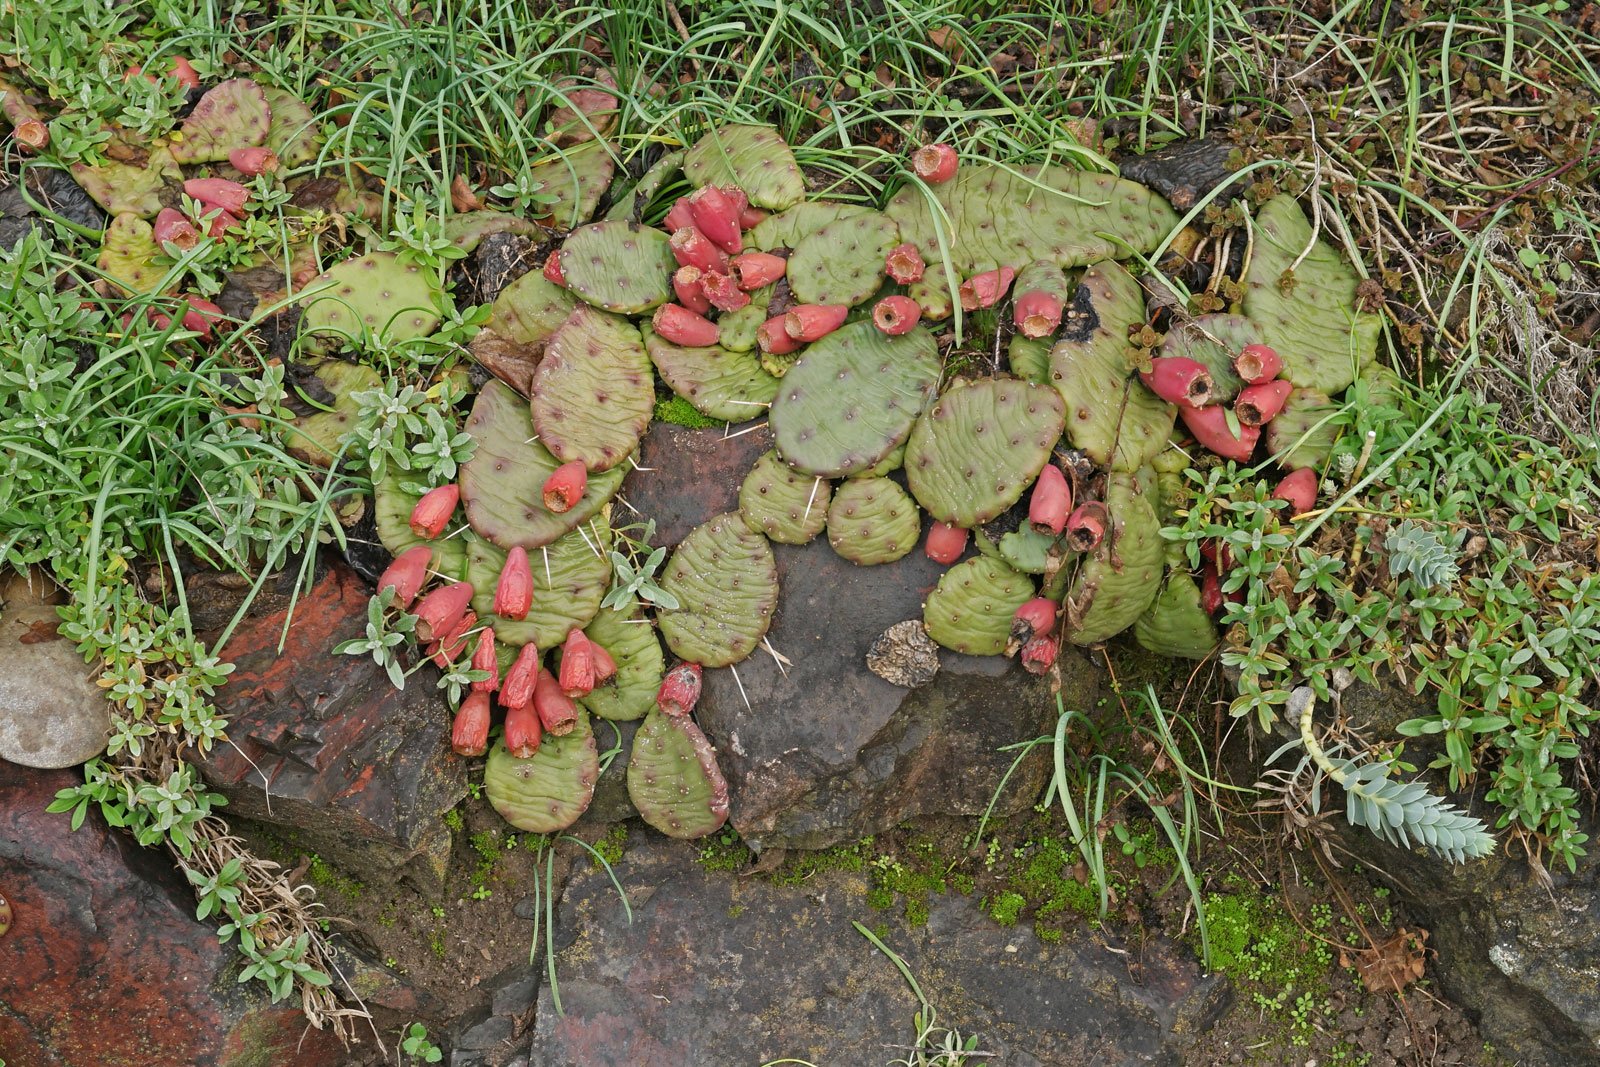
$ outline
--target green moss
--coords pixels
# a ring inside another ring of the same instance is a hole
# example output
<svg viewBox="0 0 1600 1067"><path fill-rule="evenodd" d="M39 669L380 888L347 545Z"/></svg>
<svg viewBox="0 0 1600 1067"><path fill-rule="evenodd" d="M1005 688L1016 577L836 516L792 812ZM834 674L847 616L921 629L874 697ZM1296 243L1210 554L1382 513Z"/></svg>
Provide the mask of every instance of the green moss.
<svg viewBox="0 0 1600 1067"><path fill-rule="evenodd" d="M720 833L709 838L699 851L698 860L703 870L734 872L742 869L751 863L754 855L742 841L736 831L730 827Z"/></svg>
<svg viewBox="0 0 1600 1067"><path fill-rule="evenodd" d="M699 412L684 398L674 395L668 398L657 400L654 411L654 419L690 428L720 427L726 424L718 420L712 419Z"/></svg>
<svg viewBox="0 0 1600 1067"><path fill-rule="evenodd" d="M1027 902L1021 894L1011 891L1004 891L991 900L985 900L984 907L996 923L1002 926L1014 926Z"/></svg>
<svg viewBox="0 0 1600 1067"><path fill-rule="evenodd" d="M625 824L618 824L595 842L592 846L599 859L590 858L594 867L601 867L601 859L607 864L614 866L620 862L624 854L628 831Z"/></svg>
<svg viewBox="0 0 1600 1067"><path fill-rule="evenodd" d="M769 877L772 883L781 886L796 886L825 871L836 870L859 872L865 868L873 848L873 838L867 837L853 844L835 846L829 849L800 853L791 857Z"/></svg>
<svg viewBox="0 0 1600 1067"><path fill-rule="evenodd" d="M366 886L361 882L341 874L319 856L313 855L310 860L307 875L312 884L319 888L337 892L352 899L358 898L366 891Z"/></svg>
<svg viewBox="0 0 1600 1067"><path fill-rule="evenodd" d="M463 817L459 809L452 809L444 814L442 818L446 826L453 832L461 832L464 828L464 824Z"/></svg>
<svg viewBox="0 0 1600 1067"><path fill-rule="evenodd" d="M1237 892L1214 893L1204 901L1213 969L1234 979L1264 1015L1289 1025L1293 1044L1306 1045L1321 1016L1331 1010L1327 1003L1328 980L1335 960L1326 943L1302 930L1271 887L1261 890L1234 882ZM1331 908L1312 911L1312 927L1333 928Z"/></svg>

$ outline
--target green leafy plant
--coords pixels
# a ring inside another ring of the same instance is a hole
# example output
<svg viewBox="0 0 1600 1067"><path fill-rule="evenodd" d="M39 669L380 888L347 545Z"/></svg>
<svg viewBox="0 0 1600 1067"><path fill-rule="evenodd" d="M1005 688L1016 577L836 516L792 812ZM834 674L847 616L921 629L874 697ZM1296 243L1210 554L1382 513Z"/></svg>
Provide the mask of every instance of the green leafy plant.
<svg viewBox="0 0 1600 1067"><path fill-rule="evenodd" d="M650 544L655 532L655 521L651 519L643 523L620 528L615 531L616 540L625 551L613 550L610 554L614 577L612 586L602 601L601 607L622 611L637 599L667 610L676 610L680 605L677 597L657 584L656 573L667 557L665 546L651 548Z"/></svg>
<svg viewBox="0 0 1600 1067"><path fill-rule="evenodd" d="M395 592L391 585L369 599L365 636L344 641L334 647L334 654L359 655L371 655L374 662L385 669L392 684L398 689L404 689L406 673L399 660L398 651L400 646L413 639L416 616L397 611L392 617L388 614Z"/></svg>
<svg viewBox="0 0 1600 1067"><path fill-rule="evenodd" d="M440 1063L443 1057L443 1051L429 1039L427 1027L419 1022L414 1022L405 1029L400 1044L400 1049L406 1056L419 1063Z"/></svg>

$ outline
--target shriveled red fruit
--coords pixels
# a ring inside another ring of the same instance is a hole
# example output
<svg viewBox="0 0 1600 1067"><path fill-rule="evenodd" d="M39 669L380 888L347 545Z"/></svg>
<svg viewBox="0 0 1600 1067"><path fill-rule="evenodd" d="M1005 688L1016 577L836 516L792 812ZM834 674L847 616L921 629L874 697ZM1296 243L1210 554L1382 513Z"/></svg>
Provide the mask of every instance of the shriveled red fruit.
<svg viewBox="0 0 1600 1067"><path fill-rule="evenodd" d="M570 698L581 697L591 692L595 684L595 668L592 644L581 629L572 628L562 647L559 681L561 691Z"/></svg>
<svg viewBox="0 0 1600 1067"><path fill-rule="evenodd" d="M539 651L533 643L523 645L502 681L499 699L502 706L508 709L525 706L531 703L539 669Z"/></svg>
<svg viewBox="0 0 1600 1067"><path fill-rule="evenodd" d="M561 264L561 249L556 249L551 251L544 264L542 273L544 278L554 284L563 287L567 286Z"/></svg>
<svg viewBox="0 0 1600 1067"><path fill-rule="evenodd" d="M590 639L590 647L594 665L594 683L596 687L614 681L618 672L618 666L612 656L599 643Z"/></svg>
<svg viewBox="0 0 1600 1067"><path fill-rule="evenodd" d="M1066 526L1066 533L1069 546L1079 552L1091 551L1100 544L1110 523L1109 511L1100 501L1089 501L1081 504L1069 515Z"/></svg>
<svg viewBox="0 0 1600 1067"><path fill-rule="evenodd" d="M392 602L394 606L403 609L409 607L428 579L428 568L432 558L432 548L422 544L407 550L394 560L379 577L377 587L380 593L386 588L393 587L395 591Z"/></svg>
<svg viewBox="0 0 1600 1067"><path fill-rule="evenodd" d="M667 232L674 233L681 229L694 226L694 214L687 195L677 199L664 218L662 225Z"/></svg>
<svg viewBox="0 0 1600 1067"><path fill-rule="evenodd" d="M714 244L727 253L736 254L742 251L743 243L738 221L739 209L719 187L706 185L687 197L697 227Z"/></svg>
<svg viewBox="0 0 1600 1067"><path fill-rule="evenodd" d="M652 327L657 334L672 344L688 347L705 347L717 344L720 336L719 326L679 304L664 304L657 309L652 319Z"/></svg>
<svg viewBox="0 0 1600 1067"><path fill-rule="evenodd" d="M48 126L43 121L32 119L25 119L13 127L13 138L20 147L32 152L39 152L49 146L50 138Z"/></svg>
<svg viewBox="0 0 1600 1067"><path fill-rule="evenodd" d="M1056 638L1046 635L1038 635L1029 640L1022 648L1020 658L1025 669L1030 673L1037 675L1045 674L1054 666L1059 654L1059 644Z"/></svg>
<svg viewBox="0 0 1600 1067"><path fill-rule="evenodd" d="M831 305L806 304L794 306L784 317L784 327L789 336L795 340L804 343L815 341L839 328L844 322L850 309L845 305Z"/></svg>
<svg viewBox="0 0 1600 1067"><path fill-rule="evenodd" d="M573 460L559 466L547 479L542 488L542 501L547 510L558 514L565 513L575 506L584 494L587 482L587 470L582 460Z"/></svg>
<svg viewBox="0 0 1600 1067"><path fill-rule="evenodd" d="M1264 383L1277 377L1282 369L1282 359L1274 349L1264 344L1254 344L1246 346L1233 357L1233 363L1236 371L1245 382L1252 385Z"/></svg>
<svg viewBox="0 0 1600 1067"><path fill-rule="evenodd" d="M925 543L925 555L935 562L948 565L957 561L966 549L969 533L967 529L935 520L931 525Z"/></svg>
<svg viewBox="0 0 1600 1067"><path fill-rule="evenodd" d="M531 697L527 702L506 710L502 740L511 755L519 759L527 759L537 754L542 738L542 726Z"/></svg>
<svg viewBox="0 0 1600 1067"><path fill-rule="evenodd" d="M694 266L707 273L712 272L726 273L730 266L729 256L697 228L692 226L677 229L673 233L669 242L673 255L680 265Z"/></svg>
<svg viewBox="0 0 1600 1067"><path fill-rule="evenodd" d="M487 692L473 691L463 700L455 716L452 728L452 749L458 756L475 757L483 755L487 748L487 741L491 715L490 700Z"/></svg>
<svg viewBox="0 0 1600 1067"><path fill-rule="evenodd" d="M901 295L892 295L881 300L874 306L873 320L878 329L891 336L900 335L910 332L918 323L920 316L920 306L909 297Z"/></svg>
<svg viewBox="0 0 1600 1067"><path fill-rule="evenodd" d="M739 288L748 291L752 291L774 283L785 275L788 262L782 257L763 252L747 252L735 257L732 262L732 268Z"/></svg>
<svg viewBox="0 0 1600 1067"><path fill-rule="evenodd" d="M912 154L911 161L914 172L926 182L937 184L949 181L955 176L958 166L958 157L954 148L948 144L938 143L919 148Z"/></svg>
<svg viewBox="0 0 1600 1067"><path fill-rule="evenodd" d="M775 316L764 322L757 332L757 342L761 351L768 354L779 355L791 353L800 347L800 342L791 337L786 328L786 316Z"/></svg>
<svg viewBox="0 0 1600 1067"><path fill-rule="evenodd" d="M199 178L184 181L183 186L185 194L198 200L208 209L217 208L236 216L243 213L250 194L246 187L230 180L218 178Z"/></svg>
<svg viewBox="0 0 1600 1067"><path fill-rule="evenodd" d="M1023 631L1019 637L1023 640L1050 631L1054 626L1057 606L1054 601L1044 597L1036 597L1024 603L1014 614L1012 626L1012 633L1017 635L1020 627Z"/></svg>
<svg viewBox="0 0 1600 1067"><path fill-rule="evenodd" d="M1201 577L1201 606L1208 615L1215 615L1222 608L1224 601L1217 569L1210 562L1202 564Z"/></svg>
<svg viewBox="0 0 1600 1067"><path fill-rule="evenodd" d="M1144 384L1163 399L1182 408L1199 408L1211 403L1213 396L1213 381L1207 368L1196 360L1179 356L1153 358L1150 370L1140 372L1140 377Z"/></svg>
<svg viewBox="0 0 1600 1067"><path fill-rule="evenodd" d="M681 662L667 672L658 690L656 701L658 707L664 714L681 717L689 715L695 707L701 694L702 672L699 663Z"/></svg>
<svg viewBox="0 0 1600 1067"><path fill-rule="evenodd" d="M571 732L576 725L577 709L574 700L565 693L556 677L548 669L541 669L536 682L532 703L538 718L544 729L554 736L563 736Z"/></svg>
<svg viewBox="0 0 1600 1067"><path fill-rule="evenodd" d="M1293 388L1292 383L1285 380L1276 380L1248 386L1240 391L1234 405L1235 414L1242 424L1250 426L1261 426L1272 420L1281 411Z"/></svg>
<svg viewBox="0 0 1600 1067"><path fill-rule="evenodd" d="M456 483L448 483L430 490L420 498L412 510L409 520L410 529L415 536L430 540L436 538L443 532L459 501L460 490Z"/></svg>
<svg viewBox="0 0 1600 1067"><path fill-rule="evenodd" d="M908 284L921 280L924 275L926 267L917 246L909 242L898 245L886 256L885 267L886 273L898 284Z"/></svg>
<svg viewBox="0 0 1600 1067"><path fill-rule="evenodd" d="M469 607L474 590L470 582L458 581L434 589L420 600L412 613L417 617L415 632L418 639L424 642L433 641L448 633L461 619Z"/></svg>
<svg viewBox="0 0 1600 1067"><path fill-rule="evenodd" d="M498 577L494 600L494 614L515 621L523 620L531 609L533 589L530 563L525 549L519 545L511 549Z"/></svg>
<svg viewBox="0 0 1600 1067"><path fill-rule="evenodd" d="M469 609L445 632L440 635L430 646L431 658L442 669L448 669L465 651L468 632L477 624L477 614Z"/></svg>
<svg viewBox="0 0 1600 1067"><path fill-rule="evenodd" d="M1072 508L1072 497L1071 490L1061 469L1053 463L1046 463L1034 485L1029 504L1029 521L1034 530L1042 534L1059 535L1063 532Z"/></svg>
<svg viewBox="0 0 1600 1067"><path fill-rule="evenodd" d="M495 635L493 627L486 627L479 633L476 647L470 665L472 670L488 672L489 678L473 681L470 688L475 692L490 694L498 689L500 682L497 651L495 645Z"/></svg>
<svg viewBox="0 0 1600 1067"><path fill-rule="evenodd" d="M213 302L192 294L184 294L183 298L189 306L189 310L184 313L182 320L184 328L199 334L204 338L209 339L213 336L213 325L225 318L225 312Z"/></svg>
<svg viewBox="0 0 1600 1067"><path fill-rule="evenodd" d="M206 214L207 236L219 239L225 236L227 231L240 224L241 220L236 216L227 211L207 206Z"/></svg>
<svg viewBox="0 0 1600 1067"><path fill-rule="evenodd" d="M1044 337L1055 332L1059 325L1063 311L1063 301L1056 295L1040 290L1031 290L1017 296L1013 303L1013 318L1018 331L1030 338Z"/></svg>
<svg viewBox="0 0 1600 1067"><path fill-rule="evenodd" d="M1003 297L1015 278L1015 270L1010 267L1002 267L996 270L975 275L962 283L958 293L963 311L970 311L993 306Z"/></svg>
<svg viewBox="0 0 1600 1067"><path fill-rule="evenodd" d="M181 250L192 249L198 241L199 235L193 224L183 213L171 208L162 208L153 223L153 234L158 246L164 248L169 243Z"/></svg>
<svg viewBox="0 0 1600 1067"><path fill-rule="evenodd" d="M680 266L673 275L673 288L678 301L683 307L697 315L704 316L711 310L711 304L704 291L702 283L705 273L698 268L691 266Z"/></svg>
<svg viewBox="0 0 1600 1067"><path fill-rule="evenodd" d="M1314 468L1302 468L1291 473L1280 481L1274 491L1272 499L1287 501L1290 505L1282 514L1293 516L1311 511L1315 505L1319 480Z"/></svg>
<svg viewBox="0 0 1600 1067"><path fill-rule="evenodd" d="M704 274L702 278L702 287L705 295L712 305L724 312L736 311L748 305L751 299L748 293L741 289L732 277L724 273L712 271Z"/></svg>
<svg viewBox="0 0 1600 1067"><path fill-rule="evenodd" d="M1228 409L1221 405L1211 405L1196 409L1180 406L1178 411L1186 427L1201 445L1219 456L1239 462L1248 461L1253 453L1260 436L1260 427L1240 425L1237 438L1227 424Z"/></svg>
<svg viewBox="0 0 1600 1067"><path fill-rule="evenodd" d="M276 171L280 163L278 157L267 147L247 147L231 150L228 156L230 165L243 174L253 177L265 173Z"/></svg>

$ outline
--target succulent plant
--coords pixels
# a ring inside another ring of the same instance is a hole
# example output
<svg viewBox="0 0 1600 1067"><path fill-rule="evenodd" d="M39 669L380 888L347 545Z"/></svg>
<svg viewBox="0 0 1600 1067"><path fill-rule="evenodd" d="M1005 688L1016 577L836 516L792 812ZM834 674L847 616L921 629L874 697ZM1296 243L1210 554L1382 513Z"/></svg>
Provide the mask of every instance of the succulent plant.
<svg viewBox="0 0 1600 1067"><path fill-rule="evenodd" d="M555 198L553 202L541 202L534 209L538 216L557 229L572 230L591 218L615 175L615 162L606 143L596 138L554 153L530 168L530 174L539 183L538 194Z"/></svg>
<svg viewBox="0 0 1600 1067"><path fill-rule="evenodd" d="M588 715L580 710L575 727L563 736L546 735L535 754L522 760L511 755L503 742L497 741L491 749L485 766L484 788L491 805L508 823L522 831L541 834L554 833L569 827L588 809L600 771L597 747Z"/></svg>
<svg viewBox="0 0 1600 1067"><path fill-rule="evenodd" d="M917 546L921 528L921 514L915 502L897 483L885 477L855 477L843 482L834 493L827 514L827 527L830 544L840 556L859 565L884 564L900 559Z"/></svg>
<svg viewBox="0 0 1600 1067"><path fill-rule="evenodd" d="M152 225L134 214L126 213L114 217L104 232L96 265L106 278L128 293L141 294L154 292L167 273L167 268L155 264L155 258L162 254L155 242Z"/></svg>
<svg viewBox="0 0 1600 1067"><path fill-rule="evenodd" d="M1244 384L1234 367L1233 358L1248 345L1261 343L1263 334L1260 326L1244 316L1235 314L1209 314L1174 324L1165 336L1160 355L1167 357L1184 357L1202 364L1211 375L1213 399L1222 402L1232 402Z"/></svg>
<svg viewBox="0 0 1600 1067"><path fill-rule="evenodd" d="M775 292L775 286L769 285L749 292L750 302L738 310L723 313L718 320L720 346L730 352L749 353L756 350L758 330L768 317L768 311Z"/></svg>
<svg viewBox="0 0 1600 1067"><path fill-rule="evenodd" d="M181 126L171 145L172 158L181 164L227 161L230 151L240 148L263 145L267 140L272 113L267 98L261 86L246 78L236 78L221 82L203 94Z"/></svg>
<svg viewBox="0 0 1600 1067"><path fill-rule="evenodd" d="M435 541L427 541L417 536L410 527L409 518L420 497L401 488L402 474L392 468L386 476L375 484L373 506L375 523L380 541L389 552L397 557L419 546L428 546L432 551L429 566L431 570L454 579L464 577L465 546L463 538L446 538Z"/></svg>
<svg viewBox="0 0 1600 1067"><path fill-rule="evenodd" d="M156 215L166 204L163 194L175 202L175 191L182 181L182 174L167 147L156 147L146 152L141 166L108 158L94 165L81 162L71 164L69 170L74 180L97 203L111 215L132 214L146 219Z"/></svg>
<svg viewBox="0 0 1600 1067"><path fill-rule="evenodd" d="M1068 628L1068 637L1074 644L1085 645L1101 642L1134 624L1158 596L1163 567L1163 544L1160 527L1150 498L1154 491L1152 471L1147 489L1134 474L1115 472L1108 476L1104 503L1112 519L1112 530L1092 552L1085 555L1068 597L1076 609L1076 625Z"/></svg>
<svg viewBox="0 0 1600 1067"><path fill-rule="evenodd" d="M1004 651L1016 610L1034 596L1035 588L1031 579L998 559L981 554L950 568L924 603L924 624L929 636L943 647L968 655L995 655Z"/></svg>
<svg viewBox="0 0 1600 1067"><path fill-rule="evenodd" d="M647 353L665 383L701 413L711 418L732 422L744 422L763 415L778 392L779 380L767 372L755 353L737 352L718 346L692 348L673 345L646 326L642 332Z"/></svg>
<svg viewBox="0 0 1600 1067"><path fill-rule="evenodd" d="M578 301L568 290L550 281L539 271L529 271L505 287L494 301L489 318L479 336L487 330L516 344L527 345L542 344L550 338L572 312Z"/></svg>
<svg viewBox="0 0 1600 1067"><path fill-rule="evenodd" d="M391 252L375 252L343 261L326 271L306 288L301 331L317 337L322 345L355 342L368 330L384 344L426 336L436 330L440 321L439 303L445 298L434 271L401 259Z"/></svg>
<svg viewBox="0 0 1600 1067"><path fill-rule="evenodd" d="M765 219L746 234L746 240L750 247L764 252L784 248L794 249L803 240L823 227L837 222L874 214L871 208L831 201L804 201Z"/></svg>
<svg viewBox="0 0 1600 1067"><path fill-rule="evenodd" d="M637 328L625 318L584 306L576 308L546 344L544 355L533 378L530 397L533 423L543 445L562 462L581 460L591 472L611 469L632 454L651 418L655 399L651 364Z"/></svg>
<svg viewBox="0 0 1600 1067"><path fill-rule="evenodd" d="M646 823L672 838L691 839L704 837L723 827L729 810L728 789L709 741L688 716L669 716L652 707L635 735L626 775L630 799Z"/></svg>
<svg viewBox="0 0 1600 1067"><path fill-rule="evenodd" d="M853 306L862 303L877 293L883 282L885 257L899 242L899 230L896 224L883 214L869 211L824 224L801 238L789 259L787 274L794 297L799 303Z"/></svg>
<svg viewBox="0 0 1600 1067"><path fill-rule="evenodd" d="M284 168L296 168L312 162L316 159L322 145L320 130L310 109L301 99L288 91L271 86L261 86L271 115L265 144L279 159Z"/></svg>
<svg viewBox="0 0 1600 1067"><path fill-rule="evenodd" d="M1013 284L1014 304L1014 320L1019 336L1030 338L1043 338L1053 334L1059 326L1060 320L1066 306L1072 300L1077 288L1076 281L1052 261L1042 260L1025 265L1019 272Z"/></svg>
<svg viewBox="0 0 1600 1067"><path fill-rule="evenodd" d="M495 234L510 233L525 236L532 236L540 232L537 226L525 219L503 212L491 210L477 210L453 214L446 217L443 224L443 234L452 246L466 253L472 253L485 237Z"/></svg>
<svg viewBox="0 0 1600 1067"><path fill-rule="evenodd" d="M1008 343L1008 365L1013 375L1019 379L1040 384L1048 384L1050 380L1050 354L1054 343L1052 338L1030 338L1015 332Z"/></svg>
<svg viewBox="0 0 1600 1067"><path fill-rule="evenodd" d="M617 674L611 682L597 686L580 701L593 715L612 720L632 720L640 718L655 705L655 699L665 671L664 656L657 634L636 599L617 609L601 609L584 631L590 640L605 651L616 662Z"/></svg>
<svg viewBox="0 0 1600 1067"><path fill-rule="evenodd" d="M1220 640L1216 625L1201 604L1201 590L1194 578L1185 570L1174 570L1169 573L1165 583L1156 599L1134 624L1134 636L1142 647L1157 654L1179 658L1204 659Z"/></svg>
<svg viewBox="0 0 1600 1067"><path fill-rule="evenodd" d="M1281 410L1264 428L1268 451L1278 456L1279 465L1291 469L1320 467L1328 460L1341 428L1334 418L1341 408L1325 394L1309 388L1294 388Z"/></svg>
<svg viewBox="0 0 1600 1067"><path fill-rule="evenodd" d="M604 522L594 519L543 547L528 552L533 589L531 607L524 619L516 620L493 613L497 582L508 553L483 538L471 535L453 540L465 540L468 579L477 591L472 604L482 623L493 627L500 642L516 646L533 643L546 650L558 646L572 629L587 626L596 616L613 575L609 555L612 535Z"/></svg>
<svg viewBox="0 0 1600 1067"><path fill-rule="evenodd" d="M776 564L769 544L762 535L752 532L737 513L722 513L694 529L680 542L665 569L659 586L678 600L677 610L657 610L660 628L669 648L681 658L708 667L726 666L744 660L757 646L769 627L777 603L778 583Z"/></svg>
<svg viewBox="0 0 1600 1067"><path fill-rule="evenodd" d="M686 152L683 164L684 175L697 187L732 185L744 191L750 205L775 211L783 211L799 203L805 195L804 180L792 151L775 128L768 126L729 124L712 130Z"/></svg>
<svg viewBox="0 0 1600 1067"><path fill-rule="evenodd" d="M603 310L630 315L647 312L672 299L671 277L676 267L668 236L660 231L631 222L604 221L575 228L560 248L560 268L566 284L574 295Z"/></svg>
<svg viewBox="0 0 1600 1067"><path fill-rule="evenodd" d="M763 534L775 542L787 544L806 544L827 526L829 506L833 491L829 481L819 477L800 474L783 462L775 451L768 451L759 458L745 477L739 495L740 515L751 530Z"/></svg>
<svg viewBox="0 0 1600 1067"><path fill-rule="evenodd" d="M377 372L368 366L334 358L324 358L310 365L310 370L318 391L330 398L325 410L314 410L293 420L292 429L286 429L284 435L285 445L292 453L320 466L331 466L340 451L340 438L355 426L358 408L353 394L381 386L381 379Z"/></svg>

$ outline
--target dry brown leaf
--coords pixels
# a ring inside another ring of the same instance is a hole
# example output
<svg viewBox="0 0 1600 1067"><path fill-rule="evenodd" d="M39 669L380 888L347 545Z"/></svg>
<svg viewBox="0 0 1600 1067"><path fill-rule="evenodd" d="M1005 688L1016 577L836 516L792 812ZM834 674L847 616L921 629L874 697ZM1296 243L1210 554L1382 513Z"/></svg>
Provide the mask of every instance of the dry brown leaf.
<svg viewBox="0 0 1600 1067"><path fill-rule="evenodd" d="M451 199L454 210L461 213L480 210L485 206L479 198L464 175L458 174L452 179L451 188Z"/></svg>
<svg viewBox="0 0 1600 1067"><path fill-rule="evenodd" d="M1368 991L1376 993L1390 993L1399 992L1422 977L1427 953L1425 943L1428 937L1428 931L1419 927L1414 931L1401 927L1386 941L1374 947L1350 953L1341 952L1341 966L1348 966L1353 962Z"/></svg>

